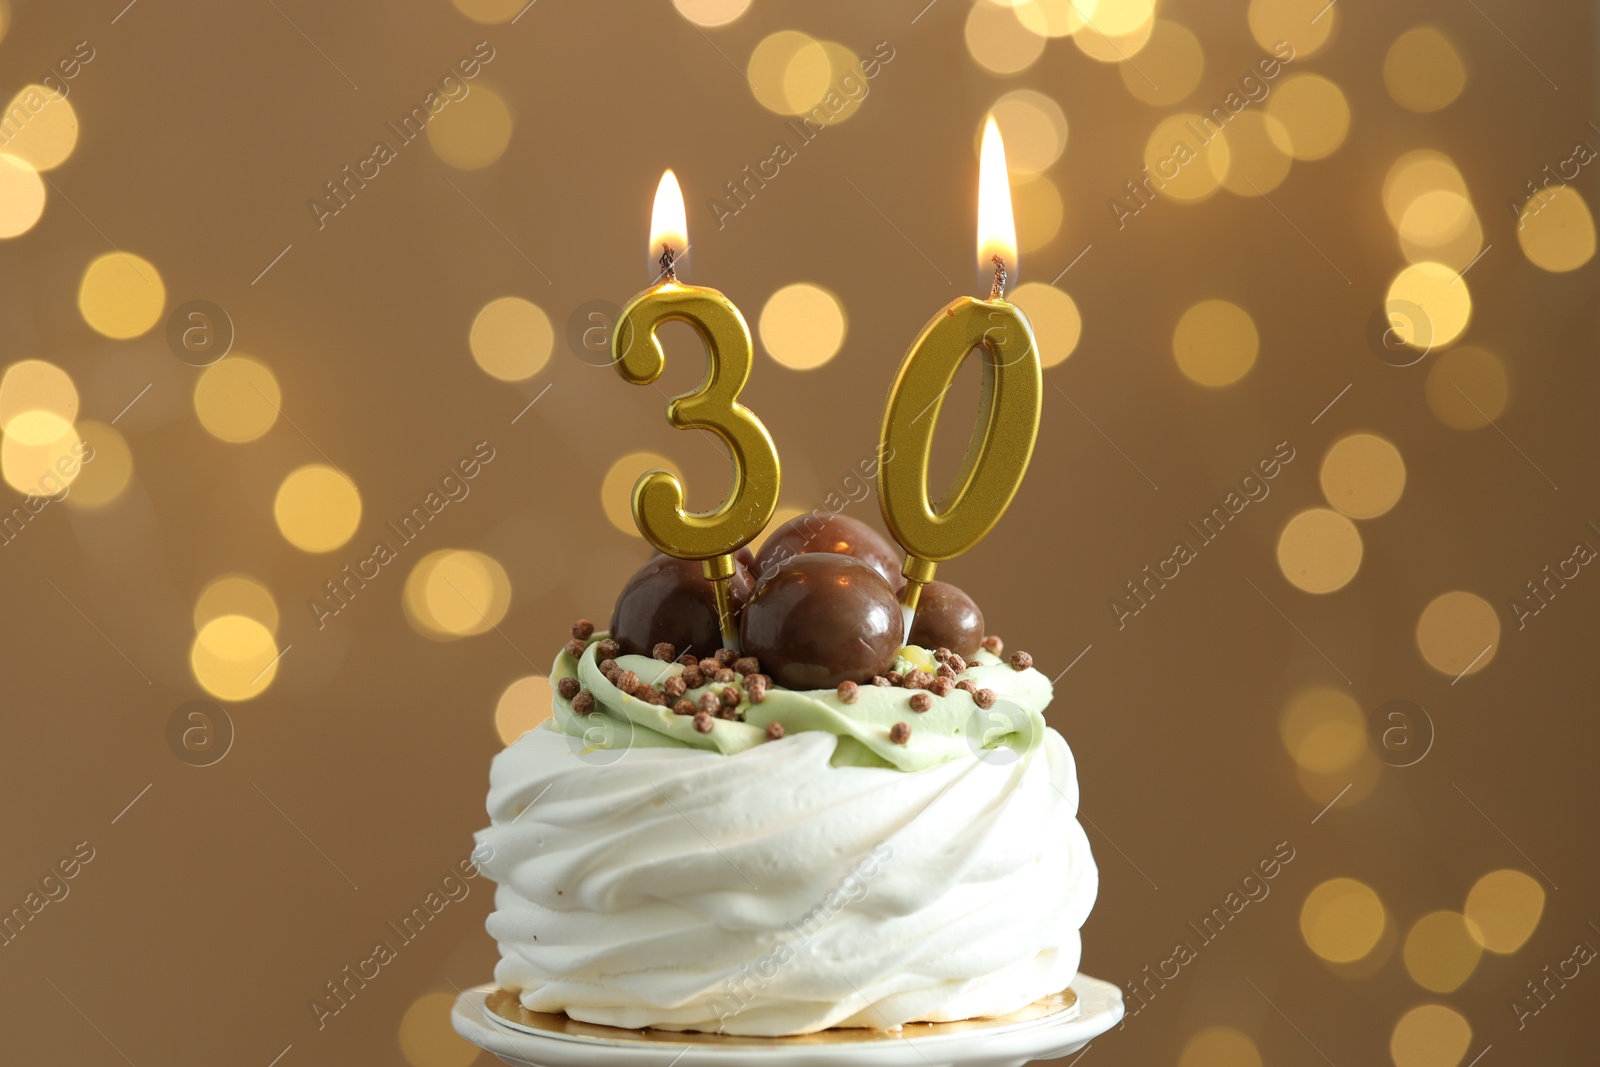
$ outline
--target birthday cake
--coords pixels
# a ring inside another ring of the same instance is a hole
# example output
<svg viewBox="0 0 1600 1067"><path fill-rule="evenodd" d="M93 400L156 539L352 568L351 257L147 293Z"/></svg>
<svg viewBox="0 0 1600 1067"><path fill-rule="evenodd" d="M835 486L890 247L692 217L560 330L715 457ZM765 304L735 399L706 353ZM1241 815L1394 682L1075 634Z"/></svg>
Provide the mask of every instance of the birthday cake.
<svg viewBox="0 0 1600 1067"><path fill-rule="evenodd" d="M812 514L777 529L756 556L741 551L729 588L741 648L727 649L712 585L697 562L656 555L626 584L606 631L580 619L551 669L554 715L494 758L488 799L489 827L477 834L482 869L498 884L487 928L500 947L495 982L527 1009L610 1026L782 1037L837 1027L878 1028L1006 1015L1066 988L1078 970L1083 924L1095 899L1099 877L1077 814L1076 765L1065 741L1043 718L1053 687L1028 656L987 635L978 605L949 583L928 582L906 634L895 551L880 533L848 517Z"/></svg>

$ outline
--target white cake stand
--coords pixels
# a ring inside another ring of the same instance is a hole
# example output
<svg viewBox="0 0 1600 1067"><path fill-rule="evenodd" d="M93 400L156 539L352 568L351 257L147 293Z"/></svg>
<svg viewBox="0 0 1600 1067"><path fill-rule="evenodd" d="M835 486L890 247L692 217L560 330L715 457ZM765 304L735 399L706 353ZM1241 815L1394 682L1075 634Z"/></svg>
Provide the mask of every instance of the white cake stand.
<svg viewBox="0 0 1600 1067"><path fill-rule="evenodd" d="M455 1001L452 1018L456 1033L515 1067L700 1067L709 1063L723 1067L756 1063L766 1067L1017 1067L1035 1060L1054 1058L1074 1053L1122 1019L1124 1007L1120 990L1110 983L1080 974L1066 990L1007 1017L951 1023L909 1024L899 1031L842 1029L789 1038L766 1038L650 1030L629 1030L576 1022L560 1015L526 1012L511 997L491 985L466 990Z"/></svg>

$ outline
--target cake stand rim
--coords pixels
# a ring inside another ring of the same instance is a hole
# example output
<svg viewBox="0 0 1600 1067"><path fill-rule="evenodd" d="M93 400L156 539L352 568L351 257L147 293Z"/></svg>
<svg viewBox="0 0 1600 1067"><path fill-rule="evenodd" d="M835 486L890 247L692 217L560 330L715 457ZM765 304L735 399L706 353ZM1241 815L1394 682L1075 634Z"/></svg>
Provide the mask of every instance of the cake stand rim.
<svg viewBox="0 0 1600 1067"><path fill-rule="evenodd" d="M1117 1024L1125 1013L1120 989L1112 983L1079 972L1068 986L1077 996L1076 1008L989 1029L968 1029L907 1037L902 1040L839 1041L826 1044L789 1043L777 1038L770 1047L747 1044L720 1046L683 1042L681 1056L692 1051L699 1062L733 1063L735 1059L760 1057L767 1064L800 1067L813 1064L926 1064L933 1061L953 1065L1015 1064L1073 1053ZM510 1063L535 1064L545 1067L590 1064L660 1064L662 1054L673 1046L584 1034L532 1033L508 1025L486 1007L486 997L498 987L492 983L460 991L452 1010L452 1022L458 1035ZM936 1048L942 1060L929 1061L924 1054Z"/></svg>

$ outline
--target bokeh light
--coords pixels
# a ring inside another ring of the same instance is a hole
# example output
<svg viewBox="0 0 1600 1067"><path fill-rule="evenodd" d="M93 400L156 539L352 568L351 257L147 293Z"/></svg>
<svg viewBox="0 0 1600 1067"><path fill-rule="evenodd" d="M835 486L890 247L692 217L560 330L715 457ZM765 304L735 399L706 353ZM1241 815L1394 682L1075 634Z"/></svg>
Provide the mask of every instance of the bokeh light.
<svg viewBox="0 0 1600 1067"><path fill-rule="evenodd" d="M1384 61L1383 78L1390 95L1401 106L1418 113L1435 112L1447 106L1459 96L1466 83L1466 70L1455 47L1440 31L1431 26L1419 26L1400 35L1391 46Z"/></svg>
<svg viewBox="0 0 1600 1067"><path fill-rule="evenodd" d="M153 264L139 256L123 252L110 252L97 257L86 268L78 293L78 307L86 323L97 332L112 339L128 339L145 333L160 320L165 303L165 288L159 273Z"/></svg>
<svg viewBox="0 0 1600 1067"><path fill-rule="evenodd" d="M44 360L26 359L9 365L0 379L0 430L7 428L14 417L26 411L44 411L52 413L70 423L78 417L79 398L75 384L66 371Z"/></svg>
<svg viewBox="0 0 1600 1067"><path fill-rule="evenodd" d="M1092 17L1073 33L1073 42L1086 57L1105 63L1118 63L1136 67L1134 74L1149 83L1156 80L1142 72L1142 60L1136 60L1154 33L1153 4L1139 0L1100 0L1093 10ZM1142 13L1143 19L1126 33L1108 33L1102 27L1127 25L1130 17Z"/></svg>
<svg viewBox="0 0 1600 1067"><path fill-rule="evenodd" d="M1204 70L1204 54L1198 38L1183 25L1166 20L1155 20L1149 39L1139 53L1137 62L1120 64L1118 70L1125 87L1134 98L1153 106L1170 106L1187 98L1197 85Z"/></svg>
<svg viewBox="0 0 1600 1067"><path fill-rule="evenodd" d="M197 631L203 630L212 620L230 615L244 616L259 623L275 636L280 622L279 610L272 592L258 580L242 574L229 574L217 578L206 585L197 598L193 610L193 622Z"/></svg>
<svg viewBox="0 0 1600 1067"><path fill-rule="evenodd" d="M362 512L361 498L355 485L340 471L322 464L307 464L290 473L278 488L274 503L274 516L281 534L294 546L304 551L316 553L332 551L348 542L358 527Z"/></svg>
<svg viewBox="0 0 1600 1067"><path fill-rule="evenodd" d="M1149 135L1143 161L1150 171L1152 186L1158 188L1161 194L1180 200L1200 200L1212 195L1228 172L1230 157L1227 141L1214 125L1207 127L1200 115L1180 112L1161 121Z"/></svg>
<svg viewBox="0 0 1600 1067"><path fill-rule="evenodd" d="M1469 931L1485 949L1496 954L1509 955L1521 949L1537 927L1543 912L1546 897L1542 885L1530 875L1516 869L1500 869L1483 875L1469 891L1464 908Z"/></svg>
<svg viewBox="0 0 1600 1067"><path fill-rule="evenodd" d="M73 424L52 411L31 410L19 413L10 420L0 441L0 475L8 485L22 493L52 498L72 484L83 468L82 457L87 453L81 437Z"/></svg>
<svg viewBox="0 0 1600 1067"><path fill-rule="evenodd" d="M1061 194L1054 183L1045 175L1037 175L1012 184L1011 191L1015 214L1017 245L1019 252L1034 251L1050 243L1058 234L1063 220L1064 206Z"/></svg>
<svg viewBox="0 0 1600 1067"><path fill-rule="evenodd" d="M480 1049L457 1035L451 1022L451 1012L455 999L453 991L427 993L415 1000L405 1012L399 1024L398 1041L406 1061L413 1067L468 1067L479 1055Z"/></svg>
<svg viewBox="0 0 1600 1067"><path fill-rule="evenodd" d="M1320 472L1321 487L1330 505L1345 515L1357 519L1370 519L1383 515L1394 507L1402 495L1406 480L1406 468L1399 450L1388 440L1375 434L1362 432L1348 435L1335 442L1325 454Z"/></svg>
<svg viewBox="0 0 1600 1067"><path fill-rule="evenodd" d="M603 478L600 491L601 503L607 518L615 528L631 536L641 537L632 516L632 495L634 487L640 476L650 469L663 469L681 477L681 471L673 461L653 452L639 451L623 455L612 464Z"/></svg>
<svg viewBox="0 0 1600 1067"><path fill-rule="evenodd" d="M201 371L196 381L193 397L194 408L201 424L208 432L222 441L240 443L255 440L267 432L278 418L282 399L280 387L272 371L262 363L242 353L235 353Z"/></svg>
<svg viewBox="0 0 1600 1067"><path fill-rule="evenodd" d="M1398 227L1400 246L1408 262L1436 261L1457 270L1464 270L1478 256L1483 246L1484 234L1481 222L1469 199L1450 189L1433 189L1415 198L1407 208Z"/></svg>
<svg viewBox="0 0 1600 1067"><path fill-rule="evenodd" d="M1450 158L1442 153L1429 149L1421 149L1402 154L1386 173L1382 194L1385 210L1390 222L1398 231L1401 227L1405 214L1416 199L1430 192L1443 191L1454 193L1470 204L1470 196L1459 170Z"/></svg>
<svg viewBox="0 0 1600 1067"><path fill-rule="evenodd" d="M207 692L221 700L240 702L259 696L270 686L279 668L279 651L273 633L258 620L235 614L220 616L209 621L200 629L191 647L190 666L197 681Z"/></svg>
<svg viewBox="0 0 1600 1067"><path fill-rule="evenodd" d="M474 86L467 95L451 102L428 122L426 132L430 147L441 161L460 170L479 170L499 160L509 144L513 130L512 112L506 102L498 93L481 84Z"/></svg>
<svg viewBox="0 0 1600 1067"><path fill-rule="evenodd" d="M1518 241L1525 255L1535 266L1550 272L1565 272L1577 269L1593 257L1596 246L1596 233L1592 213L1579 193L1570 186L1563 185L1551 190L1543 190L1533 196L1521 210L1517 232Z"/></svg>
<svg viewBox="0 0 1600 1067"><path fill-rule="evenodd" d="M31 84L16 92L3 111L6 123L5 152L26 162L39 172L51 170L65 162L71 155L78 141L79 123L75 110L67 98L40 84Z"/></svg>
<svg viewBox="0 0 1600 1067"><path fill-rule="evenodd" d="M67 503L77 510L94 511L105 509L120 500L130 485L134 467L131 449L122 434L114 426L96 421L86 420L76 424L77 434L85 444L85 460L72 484Z"/></svg>
<svg viewBox="0 0 1600 1067"><path fill-rule="evenodd" d="M1251 0L1248 11L1248 21L1252 36L1262 49L1275 55L1280 43L1286 43L1292 48L1295 61L1305 58L1321 50L1331 38L1340 17L1338 5L1327 0Z"/></svg>
<svg viewBox="0 0 1600 1067"><path fill-rule="evenodd" d="M1383 905L1377 894L1364 883L1350 877L1337 877L1323 882L1310 891L1301 909L1300 928L1306 944L1317 956L1331 963L1351 963L1364 957L1376 946L1385 929L1386 919Z"/></svg>
<svg viewBox="0 0 1600 1067"><path fill-rule="evenodd" d="M498 24L508 22L529 5L530 0L453 0L454 5L458 11L473 21L484 24Z"/></svg>
<svg viewBox="0 0 1600 1067"><path fill-rule="evenodd" d="M1183 313L1175 327L1172 339L1173 354L1182 373L1197 384L1216 387L1239 381L1253 366L1259 350L1259 335L1251 317L1245 310L1230 302L1218 299L1209 299L1194 304Z"/></svg>
<svg viewBox="0 0 1600 1067"><path fill-rule="evenodd" d="M1032 66L1042 54L1046 39L1026 26L1011 6L998 0L975 0L968 13L964 33L967 48L974 62L994 74L1005 75L1017 74Z"/></svg>
<svg viewBox="0 0 1600 1067"><path fill-rule="evenodd" d="M846 317L838 299L826 289L810 283L793 283L777 290L764 305L758 321L758 331L764 348L777 363L794 370L811 370L826 364L839 352L846 334Z"/></svg>
<svg viewBox="0 0 1600 1067"><path fill-rule="evenodd" d="M1389 286L1385 306L1395 337L1409 346L1426 350L1443 347L1457 339L1465 330L1471 318L1472 301L1468 285L1454 269L1436 262L1420 262L1407 267L1399 272Z"/></svg>
<svg viewBox="0 0 1600 1067"><path fill-rule="evenodd" d="M30 230L42 215L46 202L46 191L44 181L35 169L24 161L8 154L0 154L0 239L14 238Z"/></svg>
<svg viewBox="0 0 1600 1067"><path fill-rule="evenodd" d="M1458 1012L1444 1005L1424 1004L1408 1011L1397 1021L1390 1039L1390 1055L1396 1067L1458 1067L1469 1050L1472 1034L1470 1023Z"/></svg>
<svg viewBox="0 0 1600 1067"><path fill-rule="evenodd" d="M497 703L494 718L495 727L502 744L509 745L552 715L553 691L548 679L539 675L530 675L515 680L502 693Z"/></svg>
<svg viewBox="0 0 1600 1067"><path fill-rule="evenodd" d="M495 559L481 552L467 550L443 549L429 554L419 561L408 576L404 593L404 602L408 619L416 629L430 637L455 638L485 633L497 626L511 606L511 585L503 566Z"/></svg>
<svg viewBox="0 0 1600 1067"><path fill-rule="evenodd" d="M1349 130L1350 112L1345 96L1336 84L1321 75L1303 73L1285 77L1268 102L1268 114L1281 124L1270 128L1283 151L1300 160L1318 160L1330 155L1343 143Z"/></svg>
<svg viewBox="0 0 1600 1067"><path fill-rule="evenodd" d="M1444 353L1433 362L1426 379L1425 394L1429 407L1440 422L1455 429L1472 430L1482 428L1502 413L1509 401L1509 385L1507 372L1501 360L1490 352L1471 346L1463 346Z"/></svg>
<svg viewBox="0 0 1600 1067"><path fill-rule="evenodd" d="M1284 526L1277 544L1277 559L1284 577L1297 588L1308 593L1325 594L1343 588L1355 577L1363 557L1363 543L1359 532L1350 518L1328 508L1310 508L1295 515Z"/></svg>
<svg viewBox="0 0 1600 1067"><path fill-rule="evenodd" d="M1017 18L1031 31L1043 37L1065 37L1074 33L1084 25L1082 14L1083 9L1093 10L1093 5L1077 0L1007 0L1012 6Z"/></svg>
<svg viewBox="0 0 1600 1067"><path fill-rule="evenodd" d="M1451 591L1434 598L1421 613L1416 628L1416 640L1423 659L1435 669L1453 678L1481 671L1495 659L1500 632L1500 621L1492 605L1480 596L1466 591Z"/></svg>
<svg viewBox="0 0 1600 1067"><path fill-rule="evenodd" d="M1286 143L1287 135L1277 117L1252 110L1237 114L1227 126L1227 140L1230 156L1228 172L1223 181L1224 189L1241 196L1257 196L1266 194L1281 184L1288 175L1292 164L1292 159L1282 146Z"/></svg>
<svg viewBox="0 0 1600 1067"><path fill-rule="evenodd" d="M1066 145L1068 134L1067 120L1059 104L1050 97L1030 89L1019 89L1005 94L996 101L990 112L998 126L1004 142L1008 170L1013 177L1028 177L1045 171L1059 159ZM974 136L974 157L979 151L984 123L979 124Z"/></svg>
<svg viewBox="0 0 1600 1067"><path fill-rule="evenodd" d="M790 115L796 114L805 109L794 104L789 95L788 77L790 68L803 54L818 47L819 42L807 34L792 30L782 30L765 36L753 49L747 68L746 75L757 101L769 110L779 114Z"/></svg>
<svg viewBox="0 0 1600 1067"><path fill-rule="evenodd" d="M838 125L853 116L865 102L867 79L863 62L853 51L841 44L831 41L820 41L801 50L793 59L785 76L785 90L792 104L811 122L825 126Z"/></svg>
<svg viewBox="0 0 1600 1067"><path fill-rule="evenodd" d="M709 28L726 25L738 19L750 6L752 0L673 0L674 6L682 16L698 26Z"/></svg>
<svg viewBox="0 0 1600 1067"><path fill-rule="evenodd" d="M1054 367L1066 360L1076 348L1081 337L1082 321L1078 307L1070 295L1053 285L1040 282L1029 282L1018 286L1008 297L1027 317L1034 332L1042 368Z"/></svg>
<svg viewBox="0 0 1600 1067"><path fill-rule="evenodd" d="M521 297L507 296L490 301L476 315L469 333L469 348L478 366L492 377L504 381L522 381L534 376L546 365L554 345L554 331L548 316L540 307Z"/></svg>
<svg viewBox="0 0 1600 1067"><path fill-rule="evenodd" d="M1187 1042L1179 1058L1178 1067L1262 1067L1262 1059L1253 1041L1240 1031L1227 1027L1211 1027L1196 1034Z"/></svg>
<svg viewBox="0 0 1600 1067"><path fill-rule="evenodd" d="M1440 909L1423 916L1412 927L1405 940L1403 956L1407 972L1422 987L1436 993L1450 993L1462 986L1475 970L1482 953L1482 947L1462 913Z"/></svg>
<svg viewBox="0 0 1600 1067"><path fill-rule="evenodd" d="M1328 687L1314 687L1297 694L1286 706L1279 722L1280 737L1289 754L1300 767L1319 775L1336 774L1350 767L1366 748L1366 722L1361 707L1348 693Z"/></svg>

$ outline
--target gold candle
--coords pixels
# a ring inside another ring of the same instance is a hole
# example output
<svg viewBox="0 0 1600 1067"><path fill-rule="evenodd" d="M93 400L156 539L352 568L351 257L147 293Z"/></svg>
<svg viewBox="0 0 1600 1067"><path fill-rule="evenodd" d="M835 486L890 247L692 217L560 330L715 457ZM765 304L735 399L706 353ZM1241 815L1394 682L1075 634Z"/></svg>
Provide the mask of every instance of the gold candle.
<svg viewBox="0 0 1600 1067"><path fill-rule="evenodd" d="M665 357L656 332L661 324L677 320L691 325L705 346L708 373L697 389L672 398L665 409L668 421L679 429L705 429L715 434L728 446L733 470L732 484L718 509L704 513L687 512L683 484L670 472L658 469L644 473L633 488L632 513L642 535L655 549L678 558L701 560L705 577L713 583L722 637L726 647L739 648L729 582L737 567L733 553L753 539L769 522L777 504L781 475L776 447L762 422L737 400L750 375L754 350L748 326L738 309L718 290L681 284L676 276L679 258L688 247L686 217L682 196L674 173L667 169L659 184L652 214L651 250L660 249L658 282L634 297L621 313L612 336L612 359L623 379L640 386L654 383L664 371Z"/></svg>
<svg viewBox="0 0 1600 1067"><path fill-rule="evenodd" d="M892 535L908 554L902 571L908 581L902 595L907 638L922 586L934 577L937 564L969 550L993 528L1009 505L1024 476L1034 448L1042 404L1042 368L1033 332L1021 310L1003 299L1007 277L1016 270L1016 246L1004 149L992 115L984 131L980 160L978 252L979 269L994 268L988 300L962 296L943 308L923 329L903 361L887 402L881 436L882 460L878 476L881 509ZM976 350L982 361L982 392L977 420L961 467L950 489L937 504L931 502L927 482L934 432L945 395L964 360Z"/></svg>

